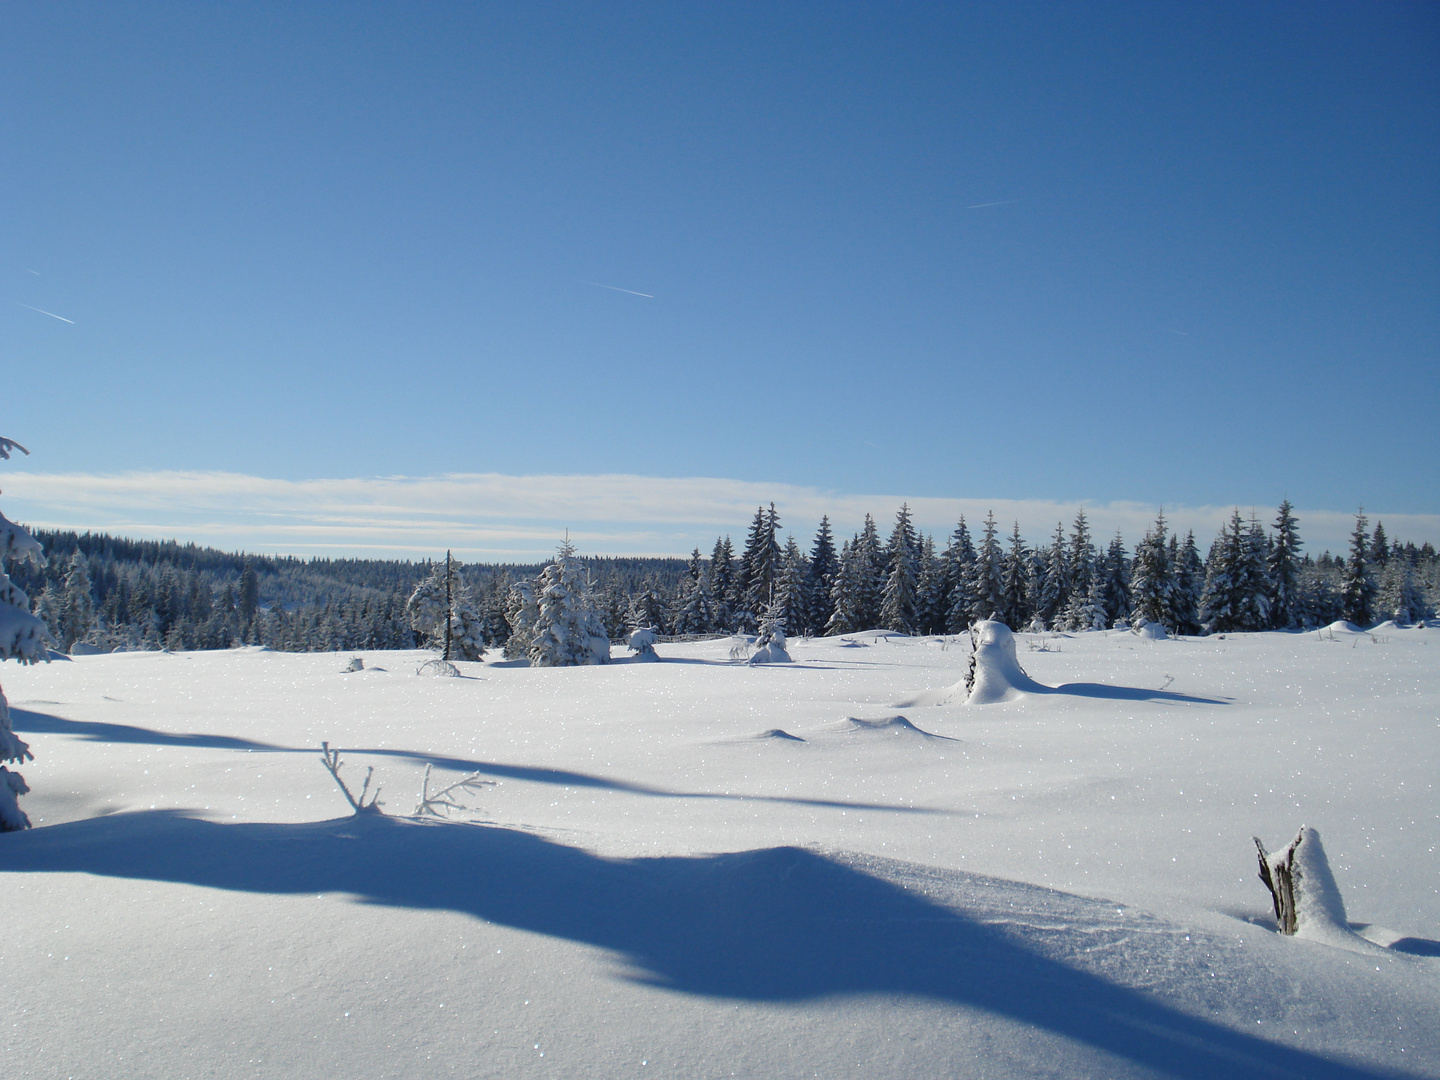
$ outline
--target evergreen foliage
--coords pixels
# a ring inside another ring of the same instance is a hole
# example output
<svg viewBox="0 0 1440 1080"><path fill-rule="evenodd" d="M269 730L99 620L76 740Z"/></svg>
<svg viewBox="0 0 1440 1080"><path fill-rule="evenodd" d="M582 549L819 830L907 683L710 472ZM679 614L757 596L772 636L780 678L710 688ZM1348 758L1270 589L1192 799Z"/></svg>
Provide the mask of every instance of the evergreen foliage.
<svg viewBox="0 0 1440 1080"><path fill-rule="evenodd" d="M1351 538L1349 557L1346 563L1341 590L1342 618L1359 626L1367 626L1373 622L1373 608L1376 592L1376 587L1371 573L1369 543L1366 533L1368 522L1362 509L1357 515L1356 526Z"/></svg>

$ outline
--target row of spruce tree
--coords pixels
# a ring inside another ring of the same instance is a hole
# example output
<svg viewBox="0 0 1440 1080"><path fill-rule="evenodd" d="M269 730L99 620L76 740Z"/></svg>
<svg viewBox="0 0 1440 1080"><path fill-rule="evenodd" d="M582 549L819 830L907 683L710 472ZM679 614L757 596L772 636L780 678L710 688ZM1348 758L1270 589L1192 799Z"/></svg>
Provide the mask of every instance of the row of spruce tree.
<svg viewBox="0 0 1440 1080"><path fill-rule="evenodd" d="M1322 625L1341 619L1366 626L1386 617L1405 624L1433 615L1437 560L1433 545L1390 547L1382 523L1371 533L1364 512L1358 515L1347 558L1315 560L1303 554L1298 522L1287 500L1269 529L1235 511L1202 558L1192 531L1182 538L1170 530L1162 512L1130 556L1119 533L1102 550L1093 540L1083 508L1067 533L1061 522L1047 544L1030 547L1016 525L1002 538L992 512L974 537L962 516L943 550L914 527L908 506L901 507L886 540L868 515L861 530L837 549L828 518L822 520L808 555L791 536L781 546L776 508L758 508L738 559L728 537L719 539L708 562L693 551L687 576L668 610L653 596L638 597L635 622L660 626L679 635L754 628L761 612L775 604L791 633L834 635L872 628L927 634L960 632L978 619L997 619L1016 629L1079 631L1154 621L1179 634L1286 629Z"/></svg>
<svg viewBox="0 0 1440 1080"><path fill-rule="evenodd" d="M793 635L843 634L876 627L906 633L953 633L980 618L997 618L1018 629L1081 630L1146 620L1183 634L1318 626L1341 618L1364 626L1385 618L1407 623L1432 615L1440 590L1440 562L1432 545L1393 545L1360 514L1345 557L1305 555L1293 509L1285 502L1269 529L1235 512L1202 558L1193 534L1176 535L1161 514L1131 554L1118 534L1102 547L1093 540L1084 511L1040 546L1029 546L1016 525L1004 536L990 514L973 535L963 517L941 547L915 527L908 507L902 507L885 539L872 518L838 546L827 516L821 522L807 553L787 535L773 505L758 508L738 554L729 537L718 538L708 560L696 549L688 559L580 559L569 548L564 565L582 569L568 588L584 592L600 633L617 642L638 626L677 636L755 631L768 610ZM184 545L36 530L46 555L39 565L11 569L59 649L211 649L251 643L289 652L408 648L434 642L434 622L414 610L419 586L453 575L452 592L463 599L465 651L508 644L511 656L525 654L545 565L462 565L398 560L339 560L249 556Z"/></svg>

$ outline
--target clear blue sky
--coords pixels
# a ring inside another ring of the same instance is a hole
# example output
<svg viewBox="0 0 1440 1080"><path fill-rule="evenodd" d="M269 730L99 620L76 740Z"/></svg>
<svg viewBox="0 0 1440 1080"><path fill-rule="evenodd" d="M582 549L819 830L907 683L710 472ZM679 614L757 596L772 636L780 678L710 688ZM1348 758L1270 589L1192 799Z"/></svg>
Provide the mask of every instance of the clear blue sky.
<svg viewBox="0 0 1440 1080"><path fill-rule="evenodd" d="M278 480L470 473L703 477L901 496L1273 507L1285 495L1302 508L1440 514L1440 4L1177 4L4 4L0 7L0 360L5 374L0 429L35 452L12 469L62 474L218 470Z"/></svg>

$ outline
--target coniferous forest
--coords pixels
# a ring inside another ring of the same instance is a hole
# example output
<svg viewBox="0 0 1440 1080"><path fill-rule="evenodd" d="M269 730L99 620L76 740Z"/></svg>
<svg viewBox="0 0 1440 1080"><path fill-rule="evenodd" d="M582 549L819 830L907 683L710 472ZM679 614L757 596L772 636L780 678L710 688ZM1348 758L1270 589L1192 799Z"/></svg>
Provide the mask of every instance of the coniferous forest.
<svg viewBox="0 0 1440 1080"><path fill-rule="evenodd" d="M1402 625L1434 616L1440 593L1440 560L1433 545L1390 544L1383 525L1358 514L1347 552L1307 553L1292 507L1283 502L1270 523L1235 513L1206 548L1192 535L1173 532L1162 514L1130 550L1122 536L1094 537L1084 512L1037 543L987 517L972 525L963 519L941 540L917 531L903 506L885 534L869 515L858 534L837 539L826 517L807 546L786 535L774 506L758 508L739 549L728 536L718 538L707 558L698 548L688 558L580 558L587 600L613 641L642 626L676 637L752 632L767 618L795 636L836 635L877 628L912 634L959 633L977 619L996 618L1015 629L1071 632L1150 622L1182 635L1315 627L1342 619L1364 627L1389 618ZM445 563L245 555L181 544L32 529L46 554L42 565L18 564L8 570L49 628L53 647L61 651L222 649L250 643L288 652L409 648L439 644L418 612L427 591L446 578ZM451 564L450 593L464 604L454 624L468 655L508 644L545 570L543 565Z"/></svg>

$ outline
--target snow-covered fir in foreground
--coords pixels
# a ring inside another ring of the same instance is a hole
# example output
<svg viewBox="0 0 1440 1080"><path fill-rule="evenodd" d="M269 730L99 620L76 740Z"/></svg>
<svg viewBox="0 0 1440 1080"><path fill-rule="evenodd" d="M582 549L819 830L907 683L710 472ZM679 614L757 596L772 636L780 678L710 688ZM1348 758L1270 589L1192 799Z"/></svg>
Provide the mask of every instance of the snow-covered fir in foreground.
<svg viewBox="0 0 1440 1080"><path fill-rule="evenodd" d="M1274 1077L1440 1076L1440 737L1440 628L1179 637L1118 632L1014 635L990 634L1002 680L982 679L990 705L967 704L969 636L914 638L873 631L785 643L792 663L748 665L732 639L655 646L661 662L541 668L502 658L457 663L461 678L416 678L427 652L295 653L251 649L85 656L6 671L14 729L37 750L27 804L35 829L0 838L5 924L0 961L12 1010L0 1054L7 1076L200 1077ZM1251 837L1282 854L1304 825L1322 835L1346 922L1327 935L1279 936ZM389 815L353 815L319 760L322 740L344 751L341 778L358 785L370 766ZM430 792L473 773L474 812L410 820L428 766Z"/></svg>

